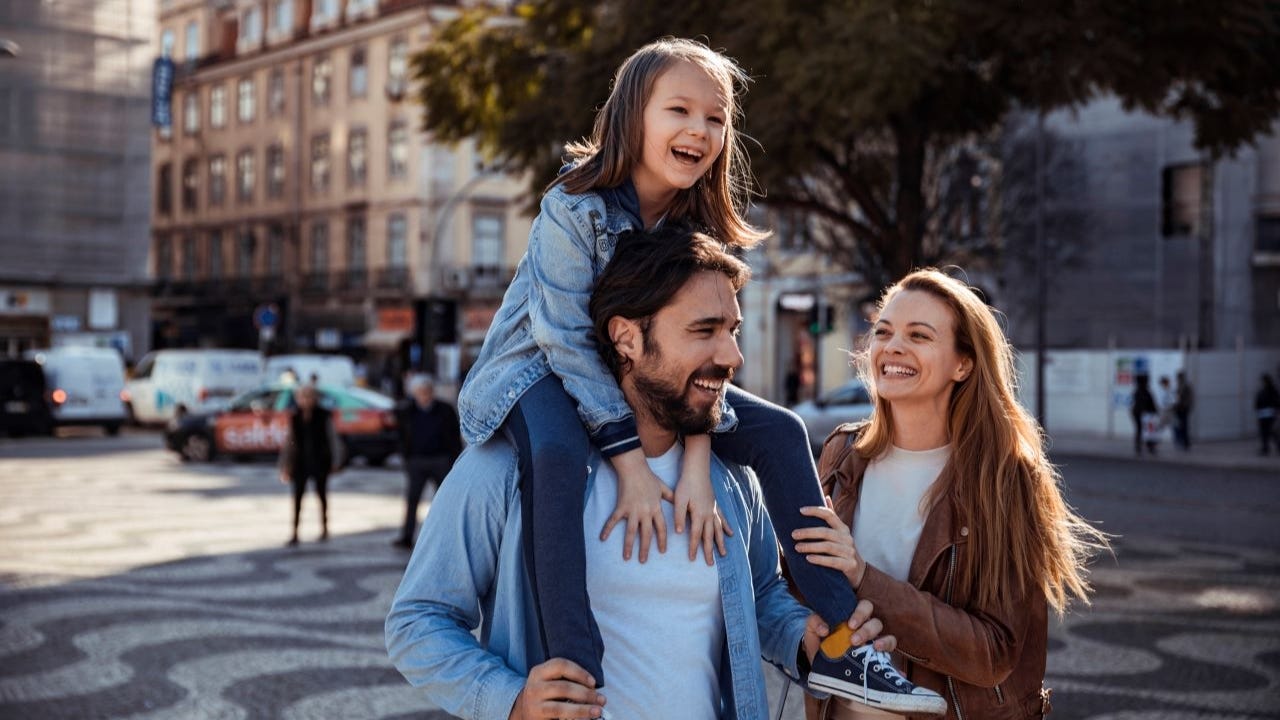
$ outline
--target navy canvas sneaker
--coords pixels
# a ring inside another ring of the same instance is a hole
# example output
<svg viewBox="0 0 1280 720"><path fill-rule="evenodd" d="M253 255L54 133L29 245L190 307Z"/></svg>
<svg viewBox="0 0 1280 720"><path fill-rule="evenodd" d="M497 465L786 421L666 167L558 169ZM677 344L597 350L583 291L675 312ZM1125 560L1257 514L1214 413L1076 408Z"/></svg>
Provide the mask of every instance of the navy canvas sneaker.
<svg viewBox="0 0 1280 720"><path fill-rule="evenodd" d="M888 653L875 650L871 644L851 649L841 657L833 659L820 650L814 659L807 683L813 689L829 693L889 712L939 715L947 713L947 703L942 697L929 689L917 687L900 674L892 664Z"/></svg>

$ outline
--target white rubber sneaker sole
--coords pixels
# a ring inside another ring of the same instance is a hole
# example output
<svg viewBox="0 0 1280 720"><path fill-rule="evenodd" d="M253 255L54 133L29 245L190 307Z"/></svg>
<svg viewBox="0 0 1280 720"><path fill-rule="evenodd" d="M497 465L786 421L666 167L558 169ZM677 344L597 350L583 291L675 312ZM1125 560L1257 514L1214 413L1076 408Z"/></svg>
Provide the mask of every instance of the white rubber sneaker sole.
<svg viewBox="0 0 1280 720"><path fill-rule="evenodd" d="M940 715L947 713L947 704L944 698L936 694L924 695L911 695L881 692L869 689L864 697L864 689L861 683L851 683L822 675L810 674L807 684L813 689L826 692L876 708L897 713L918 713Z"/></svg>

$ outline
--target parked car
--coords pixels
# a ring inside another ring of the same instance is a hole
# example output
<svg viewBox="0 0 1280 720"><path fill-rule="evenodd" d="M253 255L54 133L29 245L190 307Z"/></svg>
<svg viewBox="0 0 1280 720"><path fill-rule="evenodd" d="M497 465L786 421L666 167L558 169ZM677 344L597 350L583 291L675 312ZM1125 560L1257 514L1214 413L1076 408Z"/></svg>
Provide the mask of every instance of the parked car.
<svg viewBox="0 0 1280 720"><path fill-rule="evenodd" d="M48 349L27 351L26 358L40 364L45 377L54 424L58 426L100 426L110 435L116 435L128 418L124 400L125 374L123 359L117 350L110 348L84 347L59 347Z"/></svg>
<svg viewBox="0 0 1280 720"><path fill-rule="evenodd" d="M223 410L205 413L181 413L168 423L165 433L166 446L187 461L207 461L219 456L241 457L276 456L287 437L289 420L295 406L293 394L300 385L295 383L272 383L238 396ZM319 405L333 411L336 431L343 447L343 465L355 457L363 457L370 466L381 466L398 448L394 400L384 395L361 388L319 385Z"/></svg>
<svg viewBox="0 0 1280 720"><path fill-rule="evenodd" d="M15 436L29 434L51 434L53 429L53 420L44 373L39 364L30 360L20 360L0 359L0 433Z"/></svg>
<svg viewBox="0 0 1280 720"><path fill-rule="evenodd" d="M805 401L797 404L791 409L803 420L809 435L811 446L816 456L820 450L822 444L830 433L842 423L860 421L869 417L874 407L869 394L863 382L859 379L853 379L821 395L815 400Z"/></svg>
<svg viewBox="0 0 1280 720"><path fill-rule="evenodd" d="M356 374L354 361L350 357L342 355L310 354L287 354L272 356L266 359L263 382L269 383L285 381L287 375L291 372L296 382L310 382L314 378L318 384L347 387L355 385Z"/></svg>
<svg viewBox="0 0 1280 720"><path fill-rule="evenodd" d="M167 422L181 408L183 412L194 413L210 412L223 408L234 397L262 384L263 360L258 352L248 350L195 349L191 350L162 350L147 354L139 362L126 386L126 401L130 416L134 421L142 424Z"/></svg>

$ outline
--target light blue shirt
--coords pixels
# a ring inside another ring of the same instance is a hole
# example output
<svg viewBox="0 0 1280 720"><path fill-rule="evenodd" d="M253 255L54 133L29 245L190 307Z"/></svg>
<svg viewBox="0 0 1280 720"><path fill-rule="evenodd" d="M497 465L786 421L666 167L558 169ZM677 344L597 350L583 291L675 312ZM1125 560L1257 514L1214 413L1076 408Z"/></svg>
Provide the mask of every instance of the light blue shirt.
<svg viewBox="0 0 1280 720"><path fill-rule="evenodd" d="M531 592L524 573L517 454L506 440L500 436L464 451L435 498L385 623L386 643L390 658L404 676L444 710L463 719L500 720L508 716L530 668L543 662ZM726 538L727 556L716 561L726 634L721 649L721 718L725 720L767 720L769 714L761 657L798 681L797 657L809 612L790 595L780 574L777 542L754 476L746 468L728 468L713 456L712 481L718 505L735 534ZM588 491L594 483L601 456L592 453ZM671 667L673 681L679 681L681 668Z"/></svg>

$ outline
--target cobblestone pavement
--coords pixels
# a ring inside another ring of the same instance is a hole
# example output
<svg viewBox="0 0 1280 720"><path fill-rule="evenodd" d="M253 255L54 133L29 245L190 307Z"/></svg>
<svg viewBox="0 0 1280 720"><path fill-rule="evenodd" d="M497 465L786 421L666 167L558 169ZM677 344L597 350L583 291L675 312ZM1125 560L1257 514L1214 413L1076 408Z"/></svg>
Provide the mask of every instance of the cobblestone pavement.
<svg viewBox="0 0 1280 720"><path fill-rule="evenodd" d="M154 436L137 435L116 439L67 438L0 445L0 718L46 719L365 718L444 718L389 665L382 643L382 621L406 559L388 545L401 511L401 477L396 470L350 469L331 483L331 541L315 542L317 509L310 495L303 511L303 545L285 549L289 503L270 466L249 464L184 465L156 447ZM1055 719L1184 720L1195 718L1280 718L1280 552L1128 537L1094 571L1098 592L1091 609L1078 609L1053 628L1049 684L1055 688ZM793 688L784 717L799 720L799 697ZM774 681L769 697L779 698L781 685Z"/></svg>

